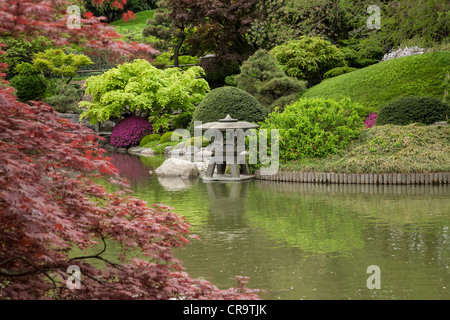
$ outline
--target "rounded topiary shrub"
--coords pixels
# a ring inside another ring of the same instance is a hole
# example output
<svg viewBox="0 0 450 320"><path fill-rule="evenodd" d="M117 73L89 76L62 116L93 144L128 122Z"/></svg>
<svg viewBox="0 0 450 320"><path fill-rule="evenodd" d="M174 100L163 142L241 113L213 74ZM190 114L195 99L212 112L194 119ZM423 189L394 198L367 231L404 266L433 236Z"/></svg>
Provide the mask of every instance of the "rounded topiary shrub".
<svg viewBox="0 0 450 320"><path fill-rule="evenodd" d="M11 85L15 88L17 97L21 101L25 102L31 100L39 99L45 96L46 89L45 85L41 82L35 76L23 75L17 75L10 80Z"/></svg>
<svg viewBox="0 0 450 320"><path fill-rule="evenodd" d="M446 121L449 116L450 118L450 106L447 104L436 98L428 97L420 97L412 96L410 97L405 97L390 103L381 108L376 121L376 125L383 125L387 124L400 125L408 125L414 123L418 123L426 125L430 125L439 121Z"/></svg>
<svg viewBox="0 0 450 320"><path fill-rule="evenodd" d="M240 121L247 121L253 123L257 123L263 121L267 115L267 110L250 94L236 87L223 87L210 91L196 109L193 116L193 121L201 121L202 123L215 122L226 117L228 114L232 117Z"/></svg>
<svg viewBox="0 0 450 320"><path fill-rule="evenodd" d="M111 137L110 144L118 148L125 148L140 145L141 140L152 132L152 126L147 119L140 117L133 116L124 119L119 122L114 128L112 132Z"/></svg>

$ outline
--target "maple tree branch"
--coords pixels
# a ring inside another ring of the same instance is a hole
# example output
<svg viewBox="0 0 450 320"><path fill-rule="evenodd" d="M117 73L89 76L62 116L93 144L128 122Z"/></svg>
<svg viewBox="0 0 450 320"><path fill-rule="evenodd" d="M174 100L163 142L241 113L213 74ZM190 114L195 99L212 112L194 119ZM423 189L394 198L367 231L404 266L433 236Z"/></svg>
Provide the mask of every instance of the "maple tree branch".
<svg viewBox="0 0 450 320"><path fill-rule="evenodd" d="M104 237L100 232L99 234L100 236L104 246L102 250L98 253L94 255L85 256L75 257L70 260L70 261L75 260L94 259L98 259L122 271L124 270L120 265L110 261L99 255L103 254L105 252L107 247L106 242Z"/></svg>
<svg viewBox="0 0 450 320"><path fill-rule="evenodd" d="M55 290L56 288L55 292L57 292L57 285L54 279L47 274L47 271L52 270L49 268L43 268L45 269L40 268L22 257L13 257L0 262L0 266L6 264L15 260L20 260L24 262L26 264L32 267L33 269L26 270L12 271L4 268L0 268L0 275L8 277L17 277L29 275L34 274L39 274L41 273L53 283Z"/></svg>

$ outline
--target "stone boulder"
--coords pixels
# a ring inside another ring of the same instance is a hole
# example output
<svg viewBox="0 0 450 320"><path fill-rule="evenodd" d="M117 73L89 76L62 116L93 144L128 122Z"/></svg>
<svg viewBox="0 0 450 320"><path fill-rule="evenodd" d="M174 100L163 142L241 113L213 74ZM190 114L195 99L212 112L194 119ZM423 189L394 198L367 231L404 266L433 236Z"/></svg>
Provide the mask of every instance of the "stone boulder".
<svg viewBox="0 0 450 320"><path fill-rule="evenodd" d="M197 166L192 162L175 158L168 158L162 165L156 169L155 173L161 177L177 177L185 179L194 179L199 178L200 172Z"/></svg>

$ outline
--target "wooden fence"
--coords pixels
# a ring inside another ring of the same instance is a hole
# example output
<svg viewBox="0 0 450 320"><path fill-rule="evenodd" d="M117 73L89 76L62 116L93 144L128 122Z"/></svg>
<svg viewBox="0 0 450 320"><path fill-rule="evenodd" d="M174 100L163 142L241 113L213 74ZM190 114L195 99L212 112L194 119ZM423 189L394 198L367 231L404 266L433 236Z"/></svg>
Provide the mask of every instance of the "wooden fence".
<svg viewBox="0 0 450 320"><path fill-rule="evenodd" d="M398 173L378 174L365 174L331 173L305 172L279 172L273 175L261 175L261 171L257 170L255 173L255 178L259 180L277 181L284 182L318 183L331 184L362 184L385 185L418 185L441 184L450 184L450 173L414 173L402 174Z"/></svg>

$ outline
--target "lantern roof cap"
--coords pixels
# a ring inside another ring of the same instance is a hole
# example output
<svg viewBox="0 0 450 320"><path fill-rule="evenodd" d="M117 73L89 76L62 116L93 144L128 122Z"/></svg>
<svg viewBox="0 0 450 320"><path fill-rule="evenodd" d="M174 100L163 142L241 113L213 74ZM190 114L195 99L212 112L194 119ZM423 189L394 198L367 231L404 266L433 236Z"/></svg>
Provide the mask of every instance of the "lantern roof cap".
<svg viewBox="0 0 450 320"><path fill-rule="evenodd" d="M255 129L259 128L259 125L244 121L239 121L236 119L234 119L228 114L225 119L221 119L217 122L212 122L200 125L194 128L198 129L207 130L214 129L224 131L228 129L244 129L242 130L251 129Z"/></svg>

